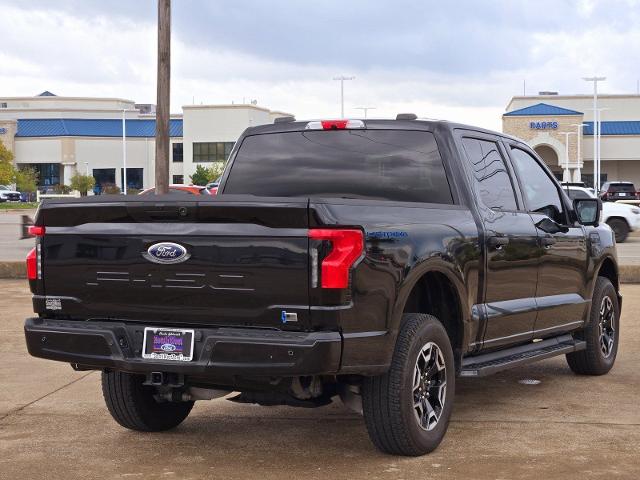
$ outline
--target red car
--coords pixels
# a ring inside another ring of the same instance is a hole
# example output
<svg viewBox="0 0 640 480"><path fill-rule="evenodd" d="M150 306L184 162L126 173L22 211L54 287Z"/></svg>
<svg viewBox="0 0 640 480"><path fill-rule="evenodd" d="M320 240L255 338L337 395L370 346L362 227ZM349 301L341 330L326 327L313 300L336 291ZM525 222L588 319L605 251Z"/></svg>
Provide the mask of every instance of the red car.
<svg viewBox="0 0 640 480"><path fill-rule="evenodd" d="M169 186L169 190L168 195L209 195L211 194L207 188L202 186L191 185L171 184ZM155 193L155 186L154 188L150 188L140 192L140 195L149 195Z"/></svg>

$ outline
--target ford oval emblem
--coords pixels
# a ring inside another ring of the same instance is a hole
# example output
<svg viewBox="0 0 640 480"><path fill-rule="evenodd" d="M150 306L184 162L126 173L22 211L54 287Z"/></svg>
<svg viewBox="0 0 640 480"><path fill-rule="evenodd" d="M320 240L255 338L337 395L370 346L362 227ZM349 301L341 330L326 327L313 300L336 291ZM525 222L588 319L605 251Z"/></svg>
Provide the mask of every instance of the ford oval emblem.
<svg viewBox="0 0 640 480"><path fill-rule="evenodd" d="M191 257L186 248L176 243L168 242L162 242L151 245L146 252L143 252L143 257L152 262L164 264L171 264L184 262Z"/></svg>
<svg viewBox="0 0 640 480"><path fill-rule="evenodd" d="M176 346L172 344L164 344L160 347L163 351L170 352L174 351L176 350Z"/></svg>

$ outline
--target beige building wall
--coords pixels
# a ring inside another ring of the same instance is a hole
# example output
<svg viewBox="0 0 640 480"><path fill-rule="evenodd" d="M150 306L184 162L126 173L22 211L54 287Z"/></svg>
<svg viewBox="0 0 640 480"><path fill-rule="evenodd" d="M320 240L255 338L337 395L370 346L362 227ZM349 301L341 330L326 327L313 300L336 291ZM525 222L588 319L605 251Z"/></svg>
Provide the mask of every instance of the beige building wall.
<svg viewBox="0 0 640 480"><path fill-rule="evenodd" d="M557 159L553 162L546 161L554 173L561 173L566 166L574 172L583 167L582 159L578 157L578 142L580 142L580 150L584 148L585 142L581 131L576 125L582 124L582 115L577 115L537 116L503 116L503 132L523 140L534 149L544 146L553 150ZM530 122L557 122L558 126L556 129L539 129L531 128ZM568 137L568 158L567 155L567 137L564 132L570 133Z"/></svg>
<svg viewBox="0 0 640 480"><path fill-rule="evenodd" d="M506 112L510 112L516 110L540 103L544 103L584 113L584 121L593 121L593 95L533 95L531 96L517 96L513 97L507 106ZM616 95L600 94L598 97L598 108L607 108L601 114L601 121L614 120L629 120L636 121L640 120L640 95Z"/></svg>

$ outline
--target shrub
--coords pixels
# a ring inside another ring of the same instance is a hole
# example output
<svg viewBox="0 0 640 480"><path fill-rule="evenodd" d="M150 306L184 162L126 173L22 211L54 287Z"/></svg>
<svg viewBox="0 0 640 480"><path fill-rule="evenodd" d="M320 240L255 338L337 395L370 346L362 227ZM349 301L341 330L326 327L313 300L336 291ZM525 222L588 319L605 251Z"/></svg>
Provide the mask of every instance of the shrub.
<svg viewBox="0 0 640 480"><path fill-rule="evenodd" d="M71 189L76 190L80 192L81 196L86 196L88 191L94 187L95 183L95 177L88 175L84 175L77 173L71 177L70 184Z"/></svg>

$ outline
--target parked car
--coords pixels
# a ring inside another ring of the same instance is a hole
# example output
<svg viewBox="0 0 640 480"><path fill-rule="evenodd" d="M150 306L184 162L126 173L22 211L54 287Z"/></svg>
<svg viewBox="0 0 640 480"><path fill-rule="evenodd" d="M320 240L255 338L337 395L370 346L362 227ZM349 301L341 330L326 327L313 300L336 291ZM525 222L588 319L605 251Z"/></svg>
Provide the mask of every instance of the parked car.
<svg viewBox="0 0 640 480"><path fill-rule="evenodd" d="M219 185L220 178L219 178L214 181L208 183L206 186L210 194L215 195L217 194Z"/></svg>
<svg viewBox="0 0 640 480"><path fill-rule="evenodd" d="M609 225L615 234L616 242L620 243L626 241L629 233L640 229L640 208L635 206L613 202L603 202L602 215L601 220ZM597 198L591 189L576 187L565 187L564 189L571 199L586 198Z"/></svg>
<svg viewBox="0 0 640 480"><path fill-rule="evenodd" d="M4 202L8 201L15 202L20 202L21 198L21 195L19 191L15 190L9 186L0 185L0 202Z"/></svg>
<svg viewBox="0 0 640 480"><path fill-rule="evenodd" d="M200 186L190 185L174 184L170 184L168 195L210 195L209 191L206 187ZM155 193L155 187L143 190L139 195L149 195Z"/></svg>
<svg viewBox="0 0 640 480"><path fill-rule="evenodd" d="M255 404L319 407L340 397L346 405L362 413L370 438L379 449L393 454L420 455L436 449L446 432L454 403L456 376L479 378L501 370L564 354L571 370L580 375L603 375L613 367L618 350L621 300L615 246L610 227L599 222L602 201L592 198L569 199L539 156L519 139L483 129L448 122L420 121L406 113L395 120L290 121L248 128L240 137L235 154L219 185L219 194L189 202L163 195L151 201L143 196L48 200L41 205L32 228L38 245L27 257L27 270L36 316L25 321L28 352L35 356L69 363L77 370L100 370L105 403L113 418L125 428L146 432L172 429L186 419L195 402L240 391L233 401ZM545 388L567 390L560 377ZM529 411L531 421L546 421L538 411ZM580 402L598 401L596 393L581 397Z"/></svg>
<svg viewBox="0 0 640 480"><path fill-rule="evenodd" d="M614 182L605 182L602 187L600 198L606 202L614 202L620 200L637 200L639 196L633 183L627 182L616 181Z"/></svg>

